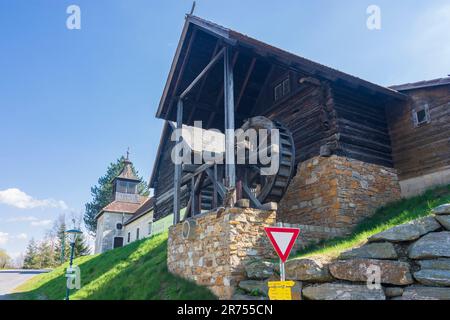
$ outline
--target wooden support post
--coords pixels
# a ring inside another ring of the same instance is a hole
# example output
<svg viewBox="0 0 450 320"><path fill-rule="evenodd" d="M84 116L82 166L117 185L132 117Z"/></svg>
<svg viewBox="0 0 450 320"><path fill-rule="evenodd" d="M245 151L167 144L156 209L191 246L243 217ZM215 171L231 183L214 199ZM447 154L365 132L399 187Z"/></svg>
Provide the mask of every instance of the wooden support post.
<svg viewBox="0 0 450 320"><path fill-rule="evenodd" d="M197 206L195 210L196 214L201 214L202 212L202 196L201 191L200 189L197 195L196 194L197 200L196 204Z"/></svg>
<svg viewBox="0 0 450 320"><path fill-rule="evenodd" d="M233 68L231 58L231 50L228 46L224 53L224 102L225 124L225 174L225 183L228 188L235 188L236 178L235 163L234 140L235 121L234 116L234 89Z"/></svg>
<svg viewBox="0 0 450 320"><path fill-rule="evenodd" d="M182 169L182 164L175 164L174 177L174 184L173 209L174 213L173 224L177 224L180 220L180 204L181 190L180 192L181 187ZM183 102L181 98L179 98L177 106L177 121L176 142L177 146L180 144L181 140L182 116L183 118ZM178 148L177 151L181 151Z"/></svg>
<svg viewBox="0 0 450 320"><path fill-rule="evenodd" d="M214 164L213 181L213 196L212 209L216 209L218 206L218 191L217 182L216 184L218 177L217 168L217 164Z"/></svg>
<svg viewBox="0 0 450 320"><path fill-rule="evenodd" d="M242 199L242 180L238 180L236 184L236 200L238 200Z"/></svg>
<svg viewBox="0 0 450 320"><path fill-rule="evenodd" d="M195 178L194 175L191 179L191 213L191 217L194 217L196 214L196 197L195 192L196 194L196 187ZM200 179L200 177L197 178Z"/></svg>

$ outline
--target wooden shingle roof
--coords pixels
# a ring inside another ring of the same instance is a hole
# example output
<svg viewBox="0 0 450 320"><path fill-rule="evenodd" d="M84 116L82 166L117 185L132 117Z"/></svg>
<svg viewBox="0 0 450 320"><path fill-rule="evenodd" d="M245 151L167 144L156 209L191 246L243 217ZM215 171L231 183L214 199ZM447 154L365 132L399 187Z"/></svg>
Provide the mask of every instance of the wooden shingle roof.
<svg viewBox="0 0 450 320"><path fill-rule="evenodd" d="M445 77L447 78L442 78L430 80L421 81L413 83L409 83L400 85L396 85L389 87L392 89L399 91L403 91L419 89L424 88L440 86L445 85L450 85L450 77Z"/></svg>
<svg viewBox="0 0 450 320"><path fill-rule="evenodd" d="M152 210L153 210L153 202L154 204L153 198L148 198L136 211L130 219L125 222L125 225L129 224L134 221L140 218L148 213Z"/></svg>
<svg viewBox="0 0 450 320"><path fill-rule="evenodd" d="M116 178L117 179L123 179L136 181L140 181L138 177L135 174L132 169L132 163L130 160L126 159L124 161L125 166L124 167L120 173Z"/></svg>

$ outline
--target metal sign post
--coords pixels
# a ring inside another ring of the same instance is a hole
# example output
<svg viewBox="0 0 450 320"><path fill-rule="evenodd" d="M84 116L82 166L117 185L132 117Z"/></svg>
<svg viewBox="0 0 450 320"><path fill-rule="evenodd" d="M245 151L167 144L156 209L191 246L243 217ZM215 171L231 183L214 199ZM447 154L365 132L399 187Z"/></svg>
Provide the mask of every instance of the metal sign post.
<svg viewBox="0 0 450 320"><path fill-rule="evenodd" d="M281 281L285 281L285 265L280 259L280 279Z"/></svg>
<svg viewBox="0 0 450 320"><path fill-rule="evenodd" d="M292 289L295 285L295 281L286 281L285 267L285 263L290 253L299 234L300 230L296 228L284 228L282 223L278 223L276 227L266 227L265 230L268 237L280 259L280 281L269 281L268 283L270 300L292 300Z"/></svg>
<svg viewBox="0 0 450 320"><path fill-rule="evenodd" d="M285 281L285 264L281 258L280 256L280 279L281 281ZM277 222L277 226L280 228L283 228L283 224L284 223L280 222L278 224Z"/></svg>

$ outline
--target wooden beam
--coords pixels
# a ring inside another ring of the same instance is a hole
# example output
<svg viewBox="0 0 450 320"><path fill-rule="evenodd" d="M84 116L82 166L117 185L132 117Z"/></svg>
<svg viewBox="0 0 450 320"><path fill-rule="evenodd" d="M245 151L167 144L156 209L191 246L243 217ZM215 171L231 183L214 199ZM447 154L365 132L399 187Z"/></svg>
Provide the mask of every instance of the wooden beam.
<svg viewBox="0 0 450 320"><path fill-rule="evenodd" d="M215 164L213 170L213 179L209 179L212 181L213 185L213 195L212 208L215 209L218 207L218 187L216 183L214 182L218 180L217 164Z"/></svg>
<svg viewBox="0 0 450 320"><path fill-rule="evenodd" d="M204 77L201 82L200 87L199 85L199 90L196 97L195 101L199 101L201 94L203 90L203 88L206 82L207 77ZM220 47L221 41L219 40L217 40L215 47L212 54L210 58L211 61L217 53Z"/></svg>
<svg viewBox="0 0 450 320"><path fill-rule="evenodd" d="M190 199L191 213L191 217L194 217L196 214L196 189L197 185L195 177L192 177L191 180L191 192ZM200 175L197 179L197 181L200 181Z"/></svg>
<svg viewBox="0 0 450 320"><path fill-rule="evenodd" d="M261 87L260 92L254 106L252 107L251 112L250 114L253 115L257 108L264 92L265 92L268 85L268 83L274 71L274 66L273 63L270 67L269 72L268 72L263 84Z"/></svg>
<svg viewBox="0 0 450 320"><path fill-rule="evenodd" d="M209 168L205 171L209 178L212 182L216 192L217 192L218 196L219 194L223 199L226 193L226 190L222 183L218 180L217 173L217 169L216 167L215 171L210 168Z"/></svg>
<svg viewBox="0 0 450 320"><path fill-rule="evenodd" d="M179 85L187 63L187 59L192 49L192 45L196 36L197 32L197 28L192 31L192 34L187 47L185 56L184 56L182 64L179 71L177 79L174 86L173 95L176 96ZM172 110L172 106L173 104L174 103L170 102L167 114L169 116Z"/></svg>
<svg viewBox="0 0 450 320"><path fill-rule="evenodd" d="M257 209L260 209L262 206L261 202L257 199L257 198L251 191L247 185L247 183L243 183L242 186L243 191L247 196L249 199Z"/></svg>
<svg viewBox="0 0 450 320"><path fill-rule="evenodd" d="M187 108L196 108L207 111L212 112L218 115L225 116L224 110L220 109L216 109L216 107L214 107L208 104L201 102L196 102L188 100L184 101L184 106ZM248 117L248 114L244 114L240 113L242 114L237 114L236 117L238 119L244 119Z"/></svg>
<svg viewBox="0 0 450 320"><path fill-rule="evenodd" d="M235 119L234 116L234 84L233 67L230 54L231 48L227 47L224 56L224 102L225 124L225 176L226 186L229 188L235 188L236 180L235 155L234 142Z"/></svg>
<svg viewBox="0 0 450 320"><path fill-rule="evenodd" d="M202 186L204 179L205 175L205 171L203 171L200 175L191 177L191 193L190 198L187 205L186 210L185 221L189 214L189 216L193 217L199 212L198 210L200 202L200 187ZM196 197L198 197L198 203ZM201 208L200 206L200 210L201 212Z"/></svg>
<svg viewBox="0 0 450 320"><path fill-rule="evenodd" d="M242 87L239 94L236 104L235 110L237 111L239 108L240 103L246 88L251 75L254 69L256 61L256 58L254 57L251 62L243 83Z"/></svg>
<svg viewBox="0 0 450 320"><path fill-rule="evenodd" d="M207 65L200 73L191 83L181 94L179 98L184 99L190 92L198 83L210 70L222 57L225 51L224 47Z"/></svg>
<svg viewBox="0 0 450 320"><path fill-rule="evenodd" d="M219 106L221 101L223 101L224 87L222 87L216 101L215 106L217 107ZM239 54L239 53L237 50L234 54L232 64L233 69L237 61Z"/></svg>
<svg viewBox="0 0 450 320"><path fill-rule="evenodd" d="M181 186L182 164L175 164L174 177L174 195L173 199L174 203L173 206L174 212L173 225L177 224L180 220L180 201L181 191L180 193ZM176 142L178 146L181 141L181 133L183 113L183 100L179 98L177 106L177 121Z"/></svg>

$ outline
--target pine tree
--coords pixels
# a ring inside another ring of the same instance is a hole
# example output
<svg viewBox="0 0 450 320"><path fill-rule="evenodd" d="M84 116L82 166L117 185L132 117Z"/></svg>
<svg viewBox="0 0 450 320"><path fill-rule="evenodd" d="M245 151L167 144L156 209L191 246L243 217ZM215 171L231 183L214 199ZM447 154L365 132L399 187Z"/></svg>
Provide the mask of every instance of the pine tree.
<svg viewBox="0 0 450 320"><path fill-rule="evenodd" d="M59 265L65 262L69 258L70 252L69 242L66 233L66 228L65 215L60 215L58 219L55 222L53 228L51 232L52 236L55 240L54 259L56 264Z"/></svg>
<svg viewBox="0 0 450 320"><path fill-rule="evenodd" d="M87 242L87 240L84 234L80 234L77 239L75 243L75 246L74 257L85 256L90 254L90 248Z"/></svg>
<svg viewBox="0 0 450 320"><path fill-rule="evenodd" d="M44 239L38 246L37 248L36 263L37 268L41 269L53 267L55 264L54 262L52 249L50 243L48 239Z"/></svg>
<svg viewBox="0 0 450 320"><path fill-rule="evenodd" d="M26 251L24 259L23 268L26 269L30 269L37 268L38 266L38 252L37 245L33 237L29 242Z"/></svg>
<svg viewBox="0 0 450 320"><path fill-rule="evenodd" d="M123 156L112 163L108 167L105 175L99 178L98 185L91 187L92 201L85 204L84 222L87 229L92 235L95 235L97 224L95 217L100 211L103 208L113 200L113 186L112 182L115 177L118 176L124 167L124 162L125 158ZM138 193L147 197L149 193L148 187L143 178L140 178L141 182L138 186ZM137 171L132 165L132 169L136 176L139 176Z"/></svg>

